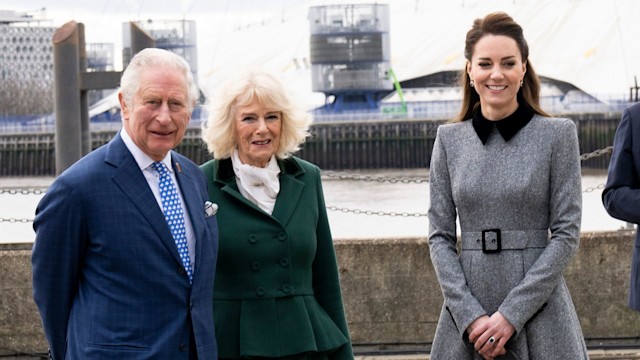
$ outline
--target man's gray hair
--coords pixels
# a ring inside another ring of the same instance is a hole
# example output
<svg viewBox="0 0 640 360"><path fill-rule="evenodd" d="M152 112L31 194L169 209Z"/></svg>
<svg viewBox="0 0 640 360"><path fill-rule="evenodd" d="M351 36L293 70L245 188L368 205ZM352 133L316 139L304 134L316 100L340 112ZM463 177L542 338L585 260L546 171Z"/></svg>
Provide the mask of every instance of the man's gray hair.
<svg viewBox="0 0 640 360"><path fill-rule="evenodd" d="M132 59L122 75L120 83L120 90L127 105L131 106L134 96L138 90L140 85L140 74L141 70L151 67L165 67L177 69L183 74L187 82L187 105L191 113L198 99L199 92L192 75L190 67L186 60L180 56L172 52L157 48L146 48L136 54Z"/></svg>

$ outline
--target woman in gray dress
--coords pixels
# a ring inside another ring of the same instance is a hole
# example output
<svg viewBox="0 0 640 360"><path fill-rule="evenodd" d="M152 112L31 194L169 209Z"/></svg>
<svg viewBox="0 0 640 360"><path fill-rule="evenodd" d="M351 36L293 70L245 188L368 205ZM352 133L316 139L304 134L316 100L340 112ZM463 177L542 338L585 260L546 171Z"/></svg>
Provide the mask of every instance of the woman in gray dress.
<svg viewBox="0 0 640 360"><path fill-rule="evenodd" d="M571 120L550 117L539 106L539 81L528 59L528 47L521 27L506 13L493 13L475 21L467 34L465 46L466 68L462 75L463 99L461 112L453 122L439 127L431 161L430 179L429 242L431 257L445 299L431 351L433 360L487 359L588 359L582 331L562 273L578 248L581 216L581 180L578 142L575 124ZM457 243L456 217L459 221L461 244Z"/></svg>

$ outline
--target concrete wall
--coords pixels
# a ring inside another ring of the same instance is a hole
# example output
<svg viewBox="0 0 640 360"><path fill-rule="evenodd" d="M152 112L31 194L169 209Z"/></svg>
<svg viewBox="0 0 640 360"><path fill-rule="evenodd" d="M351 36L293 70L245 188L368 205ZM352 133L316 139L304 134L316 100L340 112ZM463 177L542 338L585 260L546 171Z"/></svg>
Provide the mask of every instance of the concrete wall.
<svg viewBox="0 0 640 360"><path fill-rule="evenodd" d="M420 344L431 343L442 304L442 296L430 258L427 239L381 239L377 240L353 240L336 242L344 299L353 343L368 344ZM565 272L565 278L569 287L586 337L592 343L598 343L601 338L629 338L635 342L640 336L640 314L627 308L629 273L635 231L617 231L613 232L583 233L578 253Z"/></svg>
<svg viewBox="0 0 640 360"><path fill-rule="evenodd" d="M342 280L343 294L353 342L358 345L370 345L379 348L411 344L427 344L432 340L442 302L440 289L430 259L427 241L423 238L398 239L344 240L335 243ZM595 342L604 341L608 338L640 339L640 313L627 309L628 281L634 234L633 230L616 232L584 233L578 253L565 274L586 338ZM30 257L30 244L20 245L0 245L0 348L42 353L47 347L43 335L38 314L32 299Z"/></svg>
<svg viewBox="0 0 640 360"><path fill-rule="evenodd" d="M32 295L31 276L30 252L31 245L7 244L0 244L0 350L16 350L24 352L46 352L47 346L40 320Z"/></svg>

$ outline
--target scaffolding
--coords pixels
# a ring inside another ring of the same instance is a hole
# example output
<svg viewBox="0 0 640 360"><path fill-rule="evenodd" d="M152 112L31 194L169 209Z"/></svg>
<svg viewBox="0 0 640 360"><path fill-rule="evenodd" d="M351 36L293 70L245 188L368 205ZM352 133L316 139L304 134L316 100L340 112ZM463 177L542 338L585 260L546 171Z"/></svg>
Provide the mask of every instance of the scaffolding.
<svg viewBox="0 0 640 360"><path fill-rule="evenodd" d="M196 23L192 20L150 20L136 22L136 25L148 33L150 37L154 39L157 47L171 51L183 57L190 65L194 80L197 84L198 75L197 48ZM126 67L131 58L131 39L129 23L123 23L123 65Z"/></svg>
<svg viewBox="0 0 640 360"><path fill-rule="evenodd" d="M311 7L309 11L310 31L310 54L313 91L322 92L335 98L332 109L337 111L349 107L349 102L359 102L369 108L376 108L381 97L393 89L393 82L389 75L390 68L389 9L388 5L376 4L360 4L356 5L335 5Z"/></svg>

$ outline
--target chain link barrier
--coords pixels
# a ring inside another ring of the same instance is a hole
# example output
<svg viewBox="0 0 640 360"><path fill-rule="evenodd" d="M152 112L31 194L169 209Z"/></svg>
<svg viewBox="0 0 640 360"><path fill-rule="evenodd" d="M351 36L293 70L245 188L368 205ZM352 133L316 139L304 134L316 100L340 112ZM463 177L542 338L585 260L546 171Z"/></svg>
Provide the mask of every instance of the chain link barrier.
<svg viewBox="0 0 640 360"><path fill-rule="evenodd" d="M322 176L343 180L363 181L367 182L412 184L413 183L420 184L429 182L429 177L408 177L388 176L368 175L331 171L322 171ZM391 212L344 208L333 206L327 206L327 210L357 214L396 217L426 217L428 213ZM41 195L46 193L47 188L41 187L22 188L18 187L7 187L5 188L0 188L0 195L6 194L13 195ZM582 161L612 153L613 147L609 146L605 148L596 150L590 153L585 153L580 156L580 160ZM33 222L33 219L17 218L0 218L0 223L26 223ZM583 190L583 193L589 193L598 190L604 189L605 184L600 184L593 187L589 187Z"/></svg>
<svg viewBox="0 0 640 360"><path fill-rule="evenodd" d="M5 188L0 188L0 195L8 194L11 195L29 195L33 194L38 195L42 195L47 192L47 188L43 187L44 188L29 188L11 187L7 187Z"/></svg>
<svg viewBox="0 0 640 360"><path fill-rule="evenodd" d="M30 223L34 221L33 219L21 218L0 218L0 223Z"/></svg>
<svg viewBox="0 0 640 360"><path fill-rule="evenodd" d="M327 206L327 209L333 211L337 211L345 213L349 213L369 215L387 216L394 217L425 217L428 215L425 213L418 213L398 212L394 212L376 211L355 209L343 208L338 207L334 206Z"/></svg>
<svg viewBox="0 0 640 360"><path fill-rule="evenodd" d="M429 183L429 177L405 177L387 176L389 177L381 176L367 175L357 174L353 174L342 172L326 171L322 171L322 175L331 178L336 178L342 180L352 180L370 182L374 182L383 183L387 182L392 183L402 183L406 184L413 183Z"/></svg>
<svg viewBox="0 0 640 360"><path fill-rule="evenodd" d="M46 193L47 189L46 187L30 187L26 188L16 187L7 187L3 188L0 188L0 195L42 195ZM22 224L31 223L35 220L26 218L0 218L0 223L20 223Z"/></svg>
<svg viewBox="0 0 640 360"><path fill-rule="evenodd" d="M613 150L613 146L609 146L602 149L600 149L596 150L590 153L583 154L580 156L580 160L583 161L593 158L608 154L612 152Z"/></svg>
<svg viewBox="0 0 640 360"><path fill-rule="evenodd" d="M331 178L336 178L342 180L348 180L372 182L408 183L425 183L429 182L429 177L398 177L392 176L388 177L382 176L375 176L329 171L322 171L322 175ZM334 206L326 206L329 211L338 211L344 213L384 216L397 217L428 217L427 213L390 212L343 208ZM582 161L612 153L613 147L609 146L605 148L596 150L592 152L580 155L580 160ZM582 193L590 193L595 191L604 189L605 184L599 184L599 185L585 188Z"/></svg>
<svg viewBox="0 0 640 360"><path fill-rule="evenodd" d="M601 190L604 189L605 185L605 184L602 183L598 185L593 187L588 187L583 190L583 193L589 193L597 190Z"/></svg>

